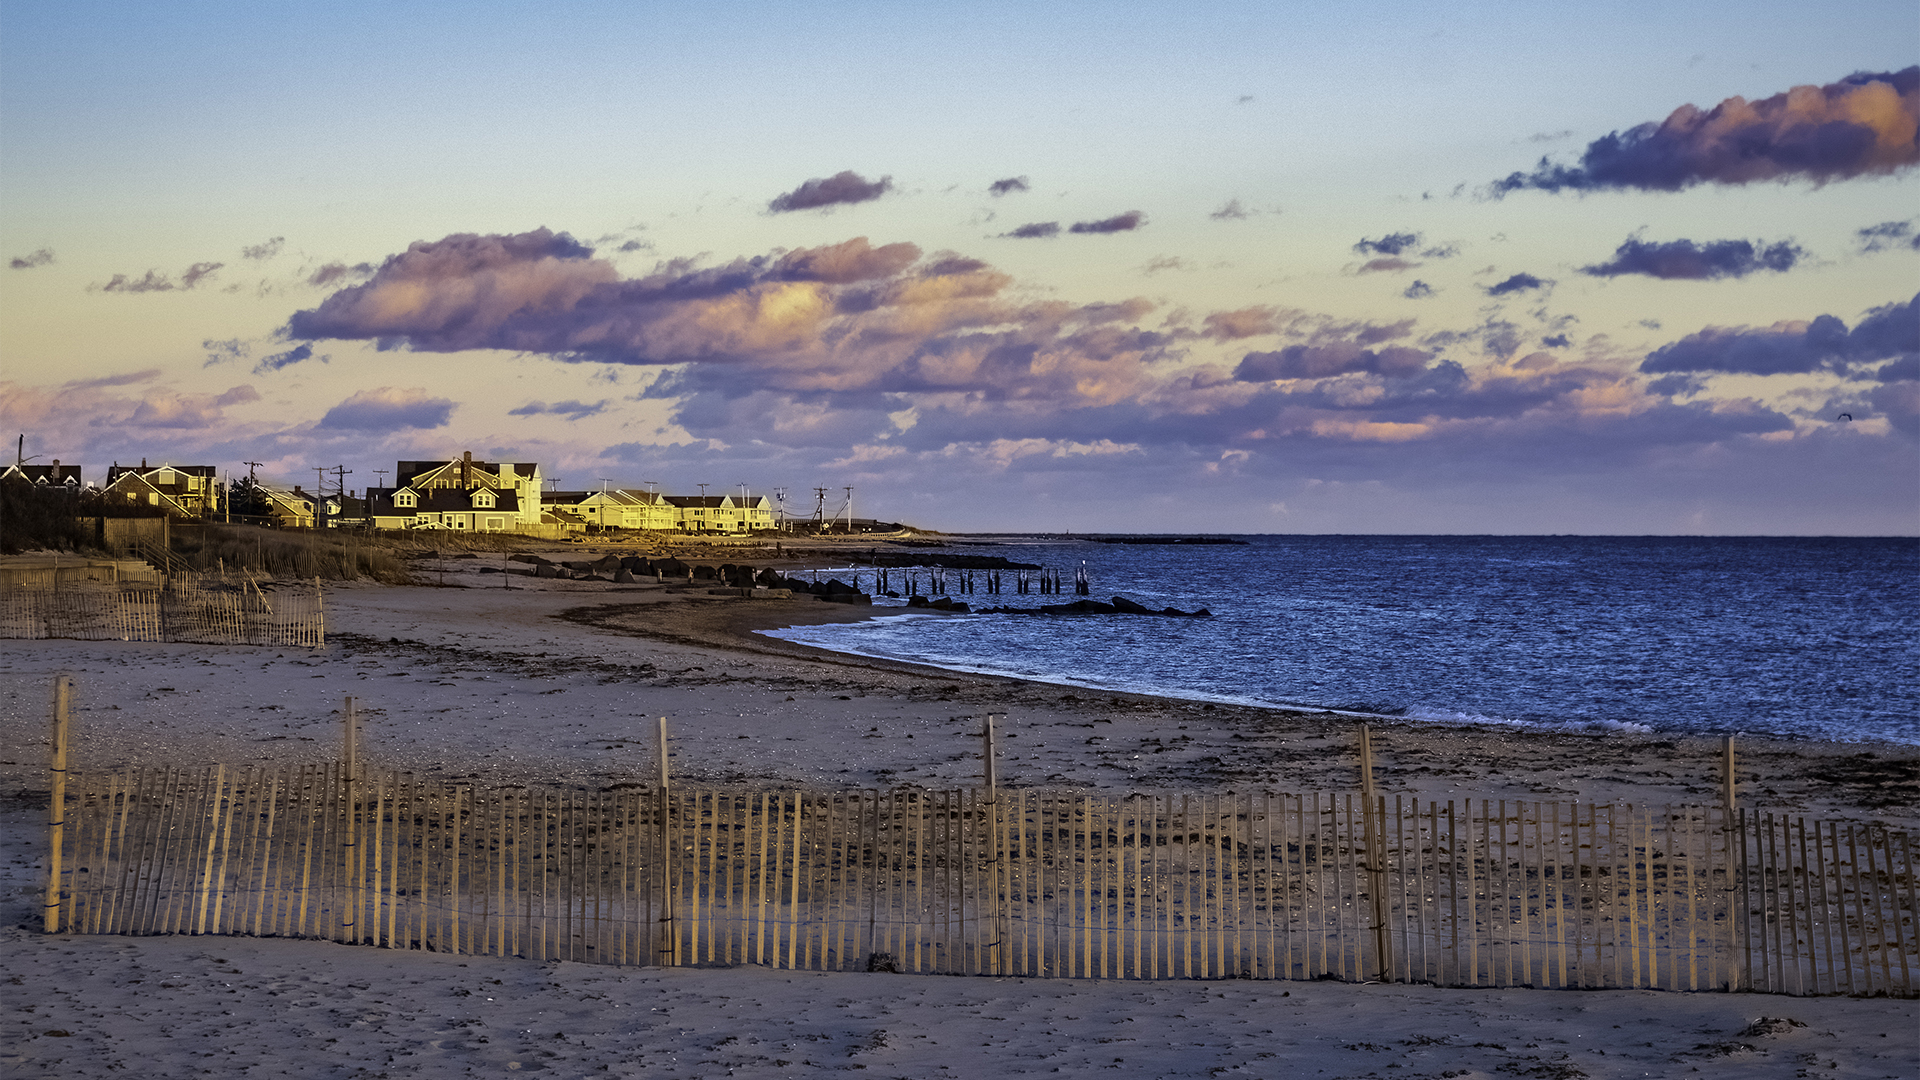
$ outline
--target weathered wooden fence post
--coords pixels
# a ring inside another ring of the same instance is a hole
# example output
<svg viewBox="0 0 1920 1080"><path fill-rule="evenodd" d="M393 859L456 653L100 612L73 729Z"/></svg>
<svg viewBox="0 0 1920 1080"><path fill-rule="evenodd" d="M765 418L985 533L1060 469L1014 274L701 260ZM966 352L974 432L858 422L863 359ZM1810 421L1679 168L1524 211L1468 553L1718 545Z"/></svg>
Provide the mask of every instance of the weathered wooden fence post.
<svg viewBox="0 0 1920 1080"><path fill-rule="evenodd" d="M1743 981L1742 954L1746 939L1745 898L1739 887L1745 876L1745 835L1741 828L1740 856L1736 862L1734 839L1737 823L1737 792L1735 743L1732 734L1723 738L1722 782L1723 790L1723 832L1727 854L1726 890L1728 919L1728 990L1741 990Z"/></svg>
<svg viewBox="0 0 1920 1080"><path fill-rule="evenodd" d="M1359 749L1363 808L1363 841L1367 849L1370 895L1375 946L1376 978L1387 983L1393 981L1393 967L1386 907L1386 868L1383 847L1384 822L1380 820L1384 815L1383 801L1377 806L1374 785L1374 772L1369 725L1360 726Z"/></svg>
<svg viewBox="0 0 1920 1080"><path fill-rule="evenodd" d="M48 831L48 882L43 917L43 930L48 933L58 933L62 927L62 893L61 884L64 829L70 701L72 680L67 674L55 678L51 725L51 738L49 772L50 785Z"/></svg>
<svg viewBox="0 0 1920 1080"><path fill-rule="evenodd" d="M346 817L344 839L342 843L343 876L346 894L340 906L342 939L350 943L355 940L356 928L355 914L361 899L360 863L358 845L357 753L358 749L358 729L356 703L352 695L343 699L343 739L341 781L343 809Z"/></svg>
<svg viewBox="0 0 1920 1080"><path fill-rule="evenodd" d="M1004 715L988 713L983 728L983 768L990 867L989 886L993 895L993 940L991 944L991 972L997 975L1006 973L1007 942L1010 935L1005 889L1002 882L1005 866L1000 834L1000 818L997 797L997 769L996 722L1004 721Z"/></svg>
<svg viewBox="0 0 1920 1080"><path fill-rule="evenodd" d="M664 966L676 966L678 954L678 930L675 924L675 886L673 868L680 854L671 840L667 717L661 716L657 724L657 750L658 766L656 815L661 857L661 911L662 941L660 963Z"/></svg>

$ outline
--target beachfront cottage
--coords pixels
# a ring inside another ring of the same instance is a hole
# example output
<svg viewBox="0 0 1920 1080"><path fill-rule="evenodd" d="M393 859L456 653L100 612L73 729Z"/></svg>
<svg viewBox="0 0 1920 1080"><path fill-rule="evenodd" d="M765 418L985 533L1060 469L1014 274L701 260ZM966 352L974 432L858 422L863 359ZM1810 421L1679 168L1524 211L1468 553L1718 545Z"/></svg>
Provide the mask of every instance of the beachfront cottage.
<svg viewBox="0 0 1920 1080"><path fill-rule="evenodd" d="M731 496L668 496L667 500L676 510L675 528L680 532L696 534L738 532L739 518L736 506Z"/></svg>
<svg viewBox="0 0 1920 1080"><path fill-rule="evenodd" d="M405 487L397 489L370 489L367 512L375 529L442 529L477 532L521 532L521 507L517 492L484 487L463 489L443 488L416 489Z"/></svg>
<svg viewBox="0 0 1920 1080"><path fill-rule="evenodd" d="M467 452L458 459L396 462L395 486L367 488L365 515L375 529L447 529L480 532L544 533L542 480L538 463L484 462Z"/></svg>
<svg viewBox="0 0 1920 1080"><path fill-rule="evenodd" d="M764 496L744 496L735 500L741 515L742 527L748 532L771 531L777 528L775 508L772 501Z"/></svg>
<svg viewBox="0 0 1920 1080"><path fill-rule="evenodd" d="M314 526L316 500L313 494L304 492L297 484L290 490L275 488L261 483L257 489L265 496L267 515L274 526L284 528L310 528Z"/></svg>
<svg viewBox="0 0 1920 1080"><path fill-rule="evenodd" d="M671 531L677 527L678 511L667 498L650 491L615 489L589 493L567 508L586 523L601 531L624 530L646 530Z"/></svg>
<svg viewBox="0 0 1920 1080"><path fill-rule="evenodd" d="M162 507L170 517L180 519L213 518L221 512L222 502L217 467L208 465L194 466L175 466L168 464L152 468L144 458L140 466L121 466L117 462L109 468L105 490L107 498Z"/></svg>

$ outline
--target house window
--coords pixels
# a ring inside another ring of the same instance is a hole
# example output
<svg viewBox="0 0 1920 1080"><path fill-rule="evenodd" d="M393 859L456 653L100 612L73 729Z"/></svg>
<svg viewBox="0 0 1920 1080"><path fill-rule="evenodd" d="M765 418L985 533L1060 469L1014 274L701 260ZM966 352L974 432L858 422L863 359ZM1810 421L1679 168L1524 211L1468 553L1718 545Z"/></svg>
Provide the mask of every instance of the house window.
<svg viewBox="0 0 1920 1080"><path fill-rule="evenodd" d="M393 500L396 507L412 508L418 504L415 495L411 493L404 492L395 495Z"/></svg>
<svg viewBox="0 0 1920 1080"><path fill-rule="evenodd" d="M486 527L488 531L500 531L504 530L505 525L503 517L488 517L486 520Z"/></svg>
<svg viewBox="0 0 1920 1080"><path fill-rule="evenodd" d="M479 508L493 508L495 505L495 498L489 493L481 492L474 495L474 505Z"/></svg>

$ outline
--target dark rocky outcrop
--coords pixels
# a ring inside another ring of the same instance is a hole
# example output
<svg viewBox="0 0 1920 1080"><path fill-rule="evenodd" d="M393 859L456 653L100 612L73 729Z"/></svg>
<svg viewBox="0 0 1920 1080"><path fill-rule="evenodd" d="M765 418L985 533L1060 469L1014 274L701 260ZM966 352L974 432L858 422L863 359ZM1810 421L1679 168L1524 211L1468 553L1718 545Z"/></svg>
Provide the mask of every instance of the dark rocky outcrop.
<svg viewBox="0 0 1920 1080"><path fill-rule="evenodd" d="M1079 616L1102 615L1139 615L1169 617L1211 617L1211 612L1204 608L1189 612L1172 607L1156 610L1116 595L1111 602L1102 602L1089 599L1081 599L1068 604L1050 605L1033 608L998 607L983 609L983 613L1026 615Z"/></svg>

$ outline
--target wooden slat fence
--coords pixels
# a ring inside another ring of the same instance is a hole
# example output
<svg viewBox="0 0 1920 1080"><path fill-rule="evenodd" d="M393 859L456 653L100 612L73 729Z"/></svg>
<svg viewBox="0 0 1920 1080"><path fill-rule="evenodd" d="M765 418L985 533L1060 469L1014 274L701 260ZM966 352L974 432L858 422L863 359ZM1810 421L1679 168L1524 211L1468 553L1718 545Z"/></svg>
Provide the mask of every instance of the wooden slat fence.
<svg viewBox="0 0 1920 1080"><path fill-rule="evenodd" d="M324 608L318 582L267 593L252 579L222 575L177 574L164 583L80 584L17 587L0 590L0 638L198 642L318 648L324 645Z"/></svg>
<svg viewBox="0 0 1920 1080"><path fill-rule="evenodd" d="M164 768L72 777L64 818L58 924L75 933L281 935L440 951L623 964L757 964L783 968L1110 978L1378 979L1457 986L1736 988L1792 994L1914 994L1916 969L1915 868L1908 836L1878 826L1702 808L1376 797L1372 815L1355 794L1096 795L1001 789L838 791L617 788L603 791L455 785L377 772L349 785L338 764L282 769Z"/></svg>

